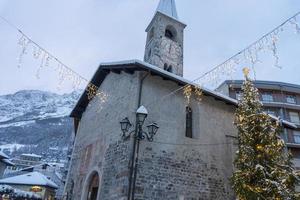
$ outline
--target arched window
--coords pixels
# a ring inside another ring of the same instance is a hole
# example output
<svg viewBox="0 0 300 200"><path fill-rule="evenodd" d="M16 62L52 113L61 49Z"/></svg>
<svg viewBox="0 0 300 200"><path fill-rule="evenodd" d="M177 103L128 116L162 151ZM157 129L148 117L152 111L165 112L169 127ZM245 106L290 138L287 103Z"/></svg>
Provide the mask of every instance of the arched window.
<svg viewBox="0 0 300 200"><path fill-rule="evenodd" d="M167 70L167 71L172 73L173 72L173 68L172 65L170 65Z"/></svg>
<svg viewBox="0 0 300 200"><path fill-rule="evenodd" d="M164 70L165 70L172 73L173 72L173 68L172 65L170 65L168 66L165 62L164 66Z"/></svg>
<svg viewBox="0 0 300 200"><path fill-rule="evenodd" d="M165 33L165 37L166 37L174 41L176 41L176 38L177 34L176 29L172 26L168 25L166 28Z"/></svg>
<svg viewBox="0 0 300 200"><path fill-rule="evenodd" d="M167 72L168 66L165 62L164 66L164 70L166 70Z"/></svg>
<svg viewBox="0 0 300 200"><path fill-rule="evenodd" d="M168 29L165 31L165 36L171 39L173 39L174 36L172 32Z"/></svg>
<svg viewBox="0 0 300 200"><path fill-rule="evenodd" d="M192 123L192 111L191 107L187 106L186 109L186 137L190 138L194 138L193 137L192 128L193 130Z"/></svg>
<svg viewBox="0 0 300 200"><path fill-rule="evenodd" d="M99 187L99 177L98 173L95 172L91 178L89 183L87 196L87 200L97 200L97 198Z"/></svg>

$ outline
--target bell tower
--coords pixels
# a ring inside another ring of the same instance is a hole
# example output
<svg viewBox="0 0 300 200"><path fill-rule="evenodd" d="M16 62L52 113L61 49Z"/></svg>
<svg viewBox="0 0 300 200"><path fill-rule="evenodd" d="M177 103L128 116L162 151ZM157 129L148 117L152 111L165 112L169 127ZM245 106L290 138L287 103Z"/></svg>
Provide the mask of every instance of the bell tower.
<svg viewBox="0 0 300 200"><path fill-rule="evenodd" d="M144 61L170 72L183 77L183 52L184 30L186 25L180 21L179 21L175 4L175 0L160 0L158 7L153 18L148 26L146 30L147 34L147 37L145 50Z"/></svg>

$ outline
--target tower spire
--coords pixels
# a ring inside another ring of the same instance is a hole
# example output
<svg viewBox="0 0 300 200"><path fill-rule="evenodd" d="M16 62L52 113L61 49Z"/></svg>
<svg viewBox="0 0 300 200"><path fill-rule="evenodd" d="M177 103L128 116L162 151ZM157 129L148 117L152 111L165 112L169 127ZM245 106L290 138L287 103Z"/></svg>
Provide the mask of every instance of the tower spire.
<svg viewBox="0 0 300 200"><path fill-rule="evenodd" d="M176 7L175 0L160 0L159 4L156 11L162 12L162 13L167 15L178 20L178 16Z"/></svg>

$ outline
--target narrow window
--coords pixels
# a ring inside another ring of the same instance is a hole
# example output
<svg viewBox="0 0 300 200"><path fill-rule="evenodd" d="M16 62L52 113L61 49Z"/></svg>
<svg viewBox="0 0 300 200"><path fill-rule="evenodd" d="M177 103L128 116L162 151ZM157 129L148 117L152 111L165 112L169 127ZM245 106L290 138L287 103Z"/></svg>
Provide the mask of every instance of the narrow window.
<svg viewBox="0 0 300 200"><path fill-rule="evenodd" d="M152 53L151 48L148 53L148 58L150 58Z"/></svg>
<svg viewBox="0 0 300 200"><path fill-rule="evenodd" d="M167 71L172 73L173 72L173 68L172 65L170 65L167 70Z"/></svg>
<svg viewBox="0 0 300 200"><path fill-rule="evenodd" d="M294 131L293 134L295 143L300 144L300 131Z"/></svg>
<svg viewBox="0 0 300 200"><path fill-rule="evenodd" d="M192 130L192 109L190 107L186 107L186 137L191 138L193 137Z"/></svg>
<svg viewBox="0 0 300 200"><path fill-rule="evenodd" d="M164 66L164 70L165 70L172 73L173 72L173 68L172 65L168 66L165 62Z"/></svg>
<svg viewBox="0 0 300 200"><path fill-rule="evenodd" d="M154 27L152 27L150 31L149 38L150 41L154 36Z"/></svg>
<svg viewBox="0 0 300 200"><path fill-rule="evenodd" d="M165 62L164 66L164 70L166 70L167 72L168 66Z"/></svg>

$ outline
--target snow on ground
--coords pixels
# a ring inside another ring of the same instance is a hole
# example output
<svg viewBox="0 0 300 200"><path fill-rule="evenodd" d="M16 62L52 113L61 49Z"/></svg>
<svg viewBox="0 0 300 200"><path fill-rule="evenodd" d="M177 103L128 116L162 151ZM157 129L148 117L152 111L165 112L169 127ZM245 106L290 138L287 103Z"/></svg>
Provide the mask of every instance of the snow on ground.
<svg viewBox="0 0 300 200"><path fill-rule="evenodd" d="M19 150L21 148L26 146L27 145L20 144L14 143L16 144L8 144L0 145L0 149L3 151L6 150L4 151L9 151L11 153L15 150Z"/></svg>
<svg viewBox="0 0 300 200"><path fill-rule="evenodd" d="M29 124L35 123L35 120L31 120L27 121L23 121L19 122L8 123L0 125L0 128L3 128L15 126L25 126Z"/></svg>

